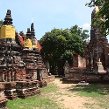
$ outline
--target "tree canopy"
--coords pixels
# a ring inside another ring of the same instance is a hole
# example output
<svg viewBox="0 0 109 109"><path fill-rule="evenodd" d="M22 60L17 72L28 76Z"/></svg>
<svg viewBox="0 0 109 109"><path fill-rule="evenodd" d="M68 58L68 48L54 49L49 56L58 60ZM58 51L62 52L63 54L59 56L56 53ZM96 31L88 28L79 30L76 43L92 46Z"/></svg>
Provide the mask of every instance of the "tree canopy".
<svg viewBox="0 0 109 109"><path fill-rule="evenodd" d="M51 30L51 32L44 33L46 34L40 39L40 43L41 43L43 50L42 48L42 53L44 58L49 61L50 65L54 66L55 67L59 68L63 67L63 65L67 59L68 60L70 64L71 63L73 58L73 54L78 54L82 55L84 50L85 43L85 39L87 39L89 37L88 32L87 30L84 30L76 25L74 26L69 29L55 29Z"/></svg>
<svg viewBox="0 0 109 109"><path fill-rule="evenodd" d="M0 20L0 27L3 23L3 20Z"/></svg>

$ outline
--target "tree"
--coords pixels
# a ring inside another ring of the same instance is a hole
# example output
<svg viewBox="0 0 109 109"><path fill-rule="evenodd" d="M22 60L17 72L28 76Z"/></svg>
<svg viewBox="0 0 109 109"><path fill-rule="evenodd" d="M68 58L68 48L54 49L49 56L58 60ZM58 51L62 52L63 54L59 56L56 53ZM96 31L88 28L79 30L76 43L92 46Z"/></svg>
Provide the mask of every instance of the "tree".
<svg viewBox="0 0 109 109"><path fill-rule="evenodd" d="M50 31L52 32L49 32L45 33L45 34L40 40L40 42L42 46L42 54L44 59L49 61L53 73L57 71L58 71L58 75L60 71L61 75L63 72L63 67L66 60L68 60L70 64L71 62L72 64L73 54L78 54L82 55L83 54L84 46L84 40L89 37L88 32L89 31L84 30L76 25L74 26L69 29L54 29Z"/></svg>
<svg viewBox="0 0 109 109"><path fill-rule="evenodd" d="M97 6L102 6L106 0L90 0L90 2L85 5L89 5L87 6L92 7L96 5Z"/></svg>
<svg viewBox="0 0 109 109"><path fill-rule="evenodd" d="M2 19L1 21L0 19L0 28L3 23Z"/></svg>
<svg viewBox="0 0 109 109"><path fill-rule="evenodd" d="M106 31L107 34L109 34L109 13L108 15L109 11L109 0L91 0L90 3L86 4L90 7L94 7L96 5L97 7L98 5L100 9L99 13L99 17L100 15L102 19L103 17L104 21L105 22L101 22L104 24L102 24L102 28L105 32Z"/></svg>

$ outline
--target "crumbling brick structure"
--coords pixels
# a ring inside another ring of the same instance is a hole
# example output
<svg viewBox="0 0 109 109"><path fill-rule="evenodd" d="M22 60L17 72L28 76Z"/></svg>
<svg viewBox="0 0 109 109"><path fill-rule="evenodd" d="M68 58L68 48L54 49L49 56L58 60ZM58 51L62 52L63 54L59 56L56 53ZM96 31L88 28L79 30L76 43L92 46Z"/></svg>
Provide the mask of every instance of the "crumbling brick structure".
<svg viewBox="0 0 109 109"><path fill-rule="evenodd" d="M11 10L8 10L6 14L6 16L2 25L0 28L0 82L4 84L4 92L7 98L12 99L16 98L17 96L20 97L24 97L33 95L37 93L40 93L39 86L42 86L47 85L47 81L48 75L47 70L41 57L40 52L39 44L35 37L34 25L32 22L31 27L31 28L27 30L27 34L26 35L21 32L20 34L16 33L15 28L13 25L11 14ZM1 107L2 105L2 101L0 105ZM5 104L6 100L4 103L4 107L5 105Z"/></svg>
<svg viewBox="0 0 109 109"><path fill-rule="evenodd" d="M86 62L84 63L86 63L86 67L80 68L78 63L79 63L77 58L75 58L74 65L75 66L77 67L71 67L67 65L65 65L65 76L64 80L81 81L85 80L86 81L100 81L104 79L105 80L109 80L109 75L108 77L109 69L109 46L108 41L106 37L106 35L101 26L102 23L104 19L99 17L98 13L99 11L99 7L97 6L96 5L93 11L92 10L91 19L91 24L90 37L90 41L87 46L85 50L85 58ZM83 63L82 64L83 66Z"/></svg>
<svg viewBox="0 0 109 109"><path fill-rule="evenodd" d="M100 24L99 23L103 21L103 19L98 17L97 14L99 11L99 7L97 6L94 7L96 8L92 11L91 20L91 28L90 37L90 41L86 49L86 65L88 72L99 73L104 74L102 73L106 73L109 66L108 62L109 60L109 55L108 57L109 49L108 51L109 46L108 41L106 37L105 32L102 31L102 28L100 28ZM103 68L101 72L99 72L99 65L97 64L101 63L102 67ZM98 24L96 24L97 20L99 20Z"/></svg>
<svg viewBox="0 0 109 109"><path fill-rule="evenodd" d="M0 82L0 109L7 109L6 106L7 101L6 97L4 93L4 88L5 90L4 83L2 82Z"/></svg>

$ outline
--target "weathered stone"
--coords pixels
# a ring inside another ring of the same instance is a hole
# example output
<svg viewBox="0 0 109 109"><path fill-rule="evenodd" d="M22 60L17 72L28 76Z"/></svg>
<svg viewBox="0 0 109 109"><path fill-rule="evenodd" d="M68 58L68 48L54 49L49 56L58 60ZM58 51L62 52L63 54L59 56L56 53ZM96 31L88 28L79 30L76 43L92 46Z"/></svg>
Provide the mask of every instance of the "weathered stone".
<svg viewBox="0 0 109 109"><path fill-rule="evenodd" d="M7 82L3 83L5 84L5 91L4 91L7 98L10 99L15 99L17 97L16 88L16 82Z"/></svg>
<svg viewBox="0 0 109 109"><path fill-rule="evenodd" d="M8 109L6 108L7 100L5 96L4 91L5 88L4 83L0 82L0 109Z"/></svg>
<svg viewBox="0 0 109 109"><path fill-rule="evenodd" d="M104 68L102 64L102 61L101 63L99 59L99 62L97 62L98 69L97 70L99 74L106 74L106 70L104 70Z"/></svg>
<svg viewBox="0 0 109 109"><path fill-rule="evenodd" d="M49 80L51 76L48 77L48 73L41 56L40 53L41 45L39 49L39 42L36 40L35 35L34 26L33 22L31 25L31 29L28 29L26 36L22 31L20 34L16 33L15 28L12 24L11 10L8 10L2 26L1 25L0 34L0 82L4 83L4 88L6 97L9 99L13 99L17 97L25 97L37 94L38 93L40 93L40 90L38 86L46 86L48 81L50 81L54 79ZM0 108L3 107L5 107L6 101L2 102L4 103L3 105L1 100ZM0 88L2 88L1 86ZM1 91L0 93L1 95Z"/></svg>
<svg viewBox="0 0 109 109"><path fill-rule="evenodd" d="M38 87L38 81L37 80L35 81L18 81L16 87L18 97L24 98L28 96L32 96L33 95L41 93L40 92L39 88Z"/></svg>
<svg viewBox="0 0 109 109"><path fill-rule="evenodd" d="M86 49L86 62L87 72L89 69L89 72L92 71L92 73L99 73L100 71L100 74L108 71L105 70L108 68L109 64L107 63L108 57L108 51L107 49L109 45L105 34L102 32L100 26L94 24L96 23L94 23L97 19L101 20L101 18L96 17L98 12L98 7L96 6L92 13L91 18L91 28L90 37L90 41ZM104 70L103 72L99 70L101 69L100 68L99 64L100 65L99 63L101 63L102 66ZM100 59L100 62L99 61Z"/></svg>

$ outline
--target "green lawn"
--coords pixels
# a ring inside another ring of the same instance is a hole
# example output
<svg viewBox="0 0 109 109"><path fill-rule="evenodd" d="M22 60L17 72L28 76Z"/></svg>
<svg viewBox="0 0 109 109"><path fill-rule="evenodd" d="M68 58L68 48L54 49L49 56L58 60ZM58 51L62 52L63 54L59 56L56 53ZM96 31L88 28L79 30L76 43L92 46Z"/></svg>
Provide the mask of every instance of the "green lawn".
<svg viewBox="0 0 109 109"><path fill-rule="evenodd" d="M59 94L61 97L62 93L61 92L57 92L59 91L57 86L51 83L46 87L42 88L41 89L41 93L42 94L33 96L29 97L25 98L27 99L22 99L18 98L14 100L9 100L8 104L7 102L7 107L10 109L63 109L65 108L60 108L60 104L57 104L56 101L57 100L52 97L52 94ZM83 97L92 98L91 100L95 101L91 103L90 99L89 102L88 102L83 105L87 108L85 109L109 109L109 85L107 84L91 84L87 86L78 86L78 85L74 87L74 85L70 90L74 95Z"/></svg>
<svg viewBox="0 0 109 109"><path fill-rule="evenodd" d="M71 91L76 93L78 95L82 97L88 97L93 98L91 99L95 101L96 102L92 105L89 100L89 103L85 104L83 105L85 105L87 109L109 109L109 84L90 84L87 86L76 86L75 88L71 89Z"/></svg>
<svg viewBox="0 0 109 109"><path fill-rule="evenodd" d="M78 85L74 88L70 90L73 91L80 95L80 96L93 97L102 97L106 95L109 95L109 85L107 84L88 84L90 85L82 86L78 86Z"/></svg>
<svg viewBox="0 0 109 109"><path fill-rule="evenodd" d="M52 100L48 97L50 96L46 96L48 92L49 93L56 92L58 90L57 86L53 84L49 84L48 86L41 89L41 93L42 94L33 96L29 97L25 98L27 99L22 99L18 98L14 100L9 100L8 104L7 102L7 107L10 109L60 109L58 105Z"/></svg>

